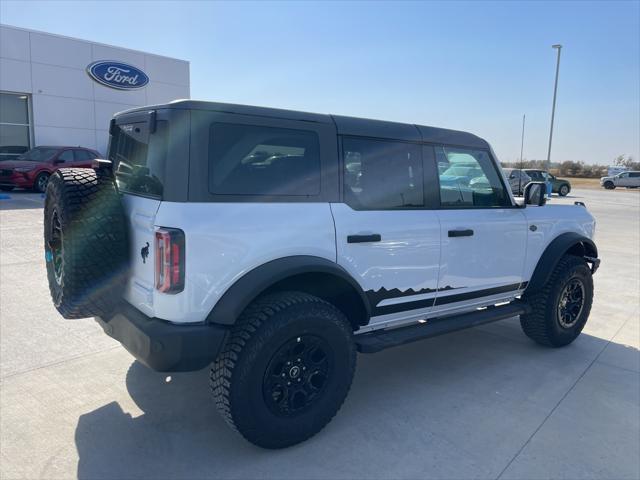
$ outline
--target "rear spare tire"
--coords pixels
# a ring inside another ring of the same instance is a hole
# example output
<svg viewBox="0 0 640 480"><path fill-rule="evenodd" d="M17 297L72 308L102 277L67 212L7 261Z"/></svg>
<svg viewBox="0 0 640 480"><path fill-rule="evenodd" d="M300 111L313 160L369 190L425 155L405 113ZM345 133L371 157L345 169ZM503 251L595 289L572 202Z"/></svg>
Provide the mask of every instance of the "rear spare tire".
<svg viewBox="0 0 640 480"><path fill-rule="evenodd" d="M127 235L124 211L114 183L110 175L91 169L81 168L59 169L52 175L47 185L44 213L44 230L46 269L50 291L54 305L64 318L81 318L93 316L107 316L122 296L127 276L128 258Z"/></svg>

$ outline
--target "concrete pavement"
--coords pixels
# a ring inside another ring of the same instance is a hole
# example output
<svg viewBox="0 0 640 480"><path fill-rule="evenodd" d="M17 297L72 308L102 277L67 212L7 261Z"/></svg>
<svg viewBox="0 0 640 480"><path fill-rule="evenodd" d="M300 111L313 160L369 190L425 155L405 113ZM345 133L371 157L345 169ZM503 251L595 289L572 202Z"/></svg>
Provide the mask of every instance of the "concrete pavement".
<svg viewBox="0 0 640 480"><path fill-rule="evenodd" d="M0 479L30 478L429 478L640 478L640 196L637 191L576 190L567 199L552 199L553 204L583 200L596 217L602 267L595 277L596 296L590 320L578 341L563 349L545 349L534 344L521 333L517 320L509 320L385 351L375 355L359 355L355 383L340 413L319 435L300 445L281 451L265 451L252 446L228 429L215 410L207 388L207 371L167 376L144 368L91 320L63 320L52 306L48 293L42 249L42 200L39 195L14 192L0 202Z"/></svg>

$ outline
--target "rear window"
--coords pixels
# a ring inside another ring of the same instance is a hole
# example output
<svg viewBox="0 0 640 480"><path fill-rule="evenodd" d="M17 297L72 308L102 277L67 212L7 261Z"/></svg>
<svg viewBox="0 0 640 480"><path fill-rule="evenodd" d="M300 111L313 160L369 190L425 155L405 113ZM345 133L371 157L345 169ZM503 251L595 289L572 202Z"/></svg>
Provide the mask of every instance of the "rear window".
<svg viewBox="0 0 640 480"><path fill-rule="evenodd" d="M153 197L162 197L164 176L167 150L168 126L168 121L157 121L156 130L153 134L149 135L149 127L147 122L116 125L111 141L108 158L113 162L118 188L122 191L130 193Z"/></svg>
<svg viewBox="0 0 640 480"><path fill-rule="evenodd" d="M311 196L320 194L320 166L319 143L317 133L310 131L258 126L218 123L212 123L209 132L209 191L214 194L255 195Z"/></svg>

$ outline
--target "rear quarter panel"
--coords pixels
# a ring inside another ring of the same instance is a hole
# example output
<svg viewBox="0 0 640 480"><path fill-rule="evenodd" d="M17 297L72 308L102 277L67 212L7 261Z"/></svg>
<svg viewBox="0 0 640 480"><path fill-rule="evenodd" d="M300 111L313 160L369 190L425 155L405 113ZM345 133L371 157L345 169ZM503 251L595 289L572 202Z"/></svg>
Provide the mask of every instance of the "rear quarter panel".
<svg viewBox="0 0 640 480"><path fill-rule="evenodd" d="M525 259L524 279L530 280L537 263L548 245L561 234L569 232L575 232L593 240L595 232L595 220L585 207L574 205L546 205L541 207L529 206L523 211L527 220L528 234L527 248ZM535 224L535 231L531 230Z"/></svg>
<svg viewBox="0 0 640 480"><path fill-rule="evenodd" d="M194 203L162 202L156 216L155 222L157 227L181 228L184 232L186 240L185 252L186 260L185 290L173 296L154 291L154 313L156 317L178 323L202 322L226 290L245 274L264 263L280 258L295 255L310 255L336 262L335 234L333 221L328 203Z"/></svg>

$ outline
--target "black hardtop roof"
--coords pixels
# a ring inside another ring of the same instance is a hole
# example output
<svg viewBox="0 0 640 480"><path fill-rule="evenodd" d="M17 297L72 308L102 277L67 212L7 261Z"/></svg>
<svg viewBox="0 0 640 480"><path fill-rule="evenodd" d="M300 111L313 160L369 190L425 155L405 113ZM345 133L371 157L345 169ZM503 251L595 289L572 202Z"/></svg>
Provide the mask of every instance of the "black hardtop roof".
<svg viewBox="0 0 640 480"><path fill-rule="evenodd" d="M489 144L483 139L468 132L425 126L345 116L304 112L290 110L244 105L192 100L176 100L169 103L140 107L118 113L115 117L126 114L161 109L179 109L212 111L236 114L279 118L293 120L329 124L335 124L338 134L402 140L407 141L454 145L478 148L489 148Z"/></svg>

